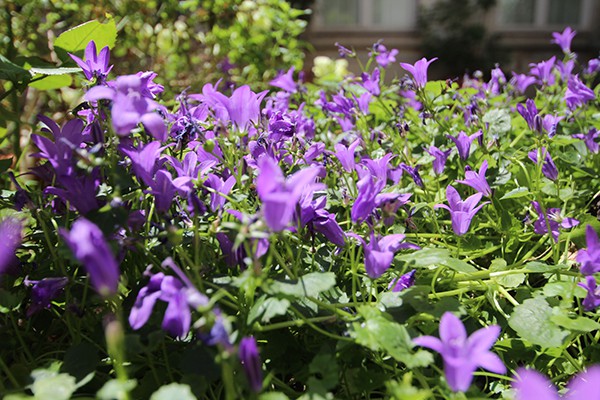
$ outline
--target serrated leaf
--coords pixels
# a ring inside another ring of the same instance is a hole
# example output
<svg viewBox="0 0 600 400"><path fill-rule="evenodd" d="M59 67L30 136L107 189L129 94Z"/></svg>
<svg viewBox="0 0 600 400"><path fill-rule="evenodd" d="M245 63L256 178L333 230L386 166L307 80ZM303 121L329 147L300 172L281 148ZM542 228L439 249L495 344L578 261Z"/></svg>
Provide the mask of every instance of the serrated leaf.
<svg viewBox="0 0 600 400"><path fill-rule="evenodd" d="M171 400L175 399L180 400L198 400L193 394L189 385L182 384L176 383L170 383L172 384L165 385L160 388L155 392L154 392L150 398L150 400Z"/></svg>
<svg viewBox="0 0 600 400"><path fill-rule="evenodd" d="M499 136L506 133L510 131L511 127L511 117L508 111L504 109L492 109L485 113L482 119L483 122L489 125L489 131L492 135Z"/></svg>
<svg viewBox="0 0 600 400"><path fill-rule="evenodd" d="M85 49L89 42L93 40L95 42L97 50L99 51L106 46L113 48L116 42L117 32L115 21L111 18L108 22L104 23L94 20L85 23L68 30L59 35L55 41L54 46L62 49L67 52L74 53Z"/></svg>
<svg viewBox="0 0 600 400"><path fill-rule="evenodd" d="M547 348L561 346L564 339L569 333L563 330L555 323L551 319L553 315L553 311L545 299L538 297L534 298L525 300L523 303L515 308L509 320L509 326L516 331L520 337L532 343Z"/></svg>
<svg viewBox="0 0 600 400"><path fill-rule="evenodd" d="M523 197L529 195L529 189L526 187L520 187L512 190L500 198L500 200L511 199Z"/></svg>
<svg viewBox="0 0 600 400"><path fill-rule="evenodd" d="M270 321L274 316L285 315L286 312L291 303L286 299L280 299L273 297L262 296L253 306L248 314L247 323L251 324L260 318L260 321L264 323Z"/></svg>
<svg viewBox="0 0 600 400"><path fill-rule="evenodd" d="M586 332L591 332L600 329L600 325L598 322L586 317L578 316L575 318L570 318L568 315L562 314L552 316L551 321L562 327L573 331Z"/></svg>
<svg viewBox="0 0 600 400"><path fill-rule="evenodd" d="M290 280L284 281L273 281L266 290L269 294L280 294L298 298L303 297L316 297L322 292L329 290L334 287L336 283L334 272L313 272L303 276L299 279L294 281Z"/></svg>
<svg viewBox="0 0 600 400"><path fill-rule="evenodd" d="M477 271L474 267L463 261L452 257L449 250L441 248L425 248L396 258L407 263L410 268L425 268L436 265L440 265L445 266L459 272L468 273Z"/></svg>

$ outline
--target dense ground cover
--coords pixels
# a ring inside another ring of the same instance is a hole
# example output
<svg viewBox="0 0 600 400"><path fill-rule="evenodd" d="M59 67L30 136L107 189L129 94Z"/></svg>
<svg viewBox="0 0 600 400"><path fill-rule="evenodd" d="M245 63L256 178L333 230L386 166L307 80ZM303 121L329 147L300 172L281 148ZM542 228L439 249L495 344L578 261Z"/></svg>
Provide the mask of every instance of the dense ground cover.
<svg viewBox="0 0 600 400"><path fill-rule="evenodd" d="M111 66L109 48L90 43L82 54L72 56L83 73L82 103L61 126L45 115L32 138L38 165L20 176L8 170L14 189L2 191L0 266L2 273L0 351L1 389L7 398L191 399L196 398L513 398L517 387L521 398L556 398L547 378L573 398L590 397L598 384L598 307L600 300L595 274L600 271L600 244L598 238L598 107L594 83L600 64L598 58L582 66L570 50L571 30L553 36L564 55L532 65L528 74L509 74L496 67L489 81L467 76L460 81L427 81L427 68L435 59L401 65L409 75L384 85L385 71L397 52L377 43L361 77L346 75L342 63L321 63L313 83L303 82L292 67L270 82L272 90L255 93L249 87L213 82L171 98L160 98L163 91L152 72L118 76L118 64ZM353 52L339 45L340 55L355 63Z"/></svg>

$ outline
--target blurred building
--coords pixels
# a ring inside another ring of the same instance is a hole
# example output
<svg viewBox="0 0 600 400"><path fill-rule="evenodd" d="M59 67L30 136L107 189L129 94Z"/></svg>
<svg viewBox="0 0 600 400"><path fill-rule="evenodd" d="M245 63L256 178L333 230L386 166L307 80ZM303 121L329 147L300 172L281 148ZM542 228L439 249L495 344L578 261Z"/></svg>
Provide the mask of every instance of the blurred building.
<svg viewBox="0 0 600 400"><path fill-rule="evenodd" d="M471 16L470 20L483 26L496 45L503 50L502 64L506 69L525 70L530 62L536 62L561 53L557 45L551 43L551 32L561 31L568 25L577 31L571 50L580 53L580 59L597 57L600 46L600 0L494 0L488 9ZM383 43L388 49L395 48L399 50L397 61L413 62L424 55L423 34L418 18L424 16L423 11L434 6L438 0L316 0L313 7L313 15L307 33L308 40L314 46L315 54L337 57L335 42L356 49L362 58L366 59L369 47L378 40L383 39Z"/></svg>

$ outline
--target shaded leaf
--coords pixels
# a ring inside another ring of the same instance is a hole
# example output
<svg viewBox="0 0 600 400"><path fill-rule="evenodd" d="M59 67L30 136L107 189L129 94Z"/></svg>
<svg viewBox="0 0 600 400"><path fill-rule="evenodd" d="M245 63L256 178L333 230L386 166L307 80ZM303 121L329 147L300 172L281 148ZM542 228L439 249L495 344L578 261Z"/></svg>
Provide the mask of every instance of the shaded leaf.
<svg viewBox="0 0 600 400"><path fill-rule="evenodd" d="M322 292L326 291L334 287L336 282L334 272L313 272L303 276L299 279L294 281L290 280L282 281L273 281L269 286L266 291L271 294L280 294L299 298L302 297L316 297Z"/></svg>
<svg viewBox="0 0 600 400"><path fill-rule="evenodd" d="M534 344L537 344L543 347L558 347L562 345L563 340L569 333L563 330L555 323L551 319L553 312L546 300L540 297L525 300L523 303L515 308L509 320L510 327L515 330L520 337Z"/></svg>

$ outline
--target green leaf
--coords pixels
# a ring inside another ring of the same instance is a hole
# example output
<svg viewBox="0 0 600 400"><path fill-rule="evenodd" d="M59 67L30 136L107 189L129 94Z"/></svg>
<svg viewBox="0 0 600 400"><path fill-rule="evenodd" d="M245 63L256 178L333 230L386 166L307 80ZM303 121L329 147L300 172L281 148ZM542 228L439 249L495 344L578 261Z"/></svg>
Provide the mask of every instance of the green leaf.
<svg viewBox="0 0 600 400"><path fill-rule="evenodd" d="M13 157L8 157L10 158L0 159L0 173L2 173L8 170L11 166L13 161Z"/></svg>
<svg viewBox="0 0 600 400"><path fill-rule="evenodd" d="M264 393L259 396L259 400L289 400L289 396L288 398L284 393L278 392L267 392L269 393Z"/></svg>
<svg viewBox="0 0 600 400"><path fill-rule="evenodd" d="M0 289L0 313L7 313L18 308L22 300L22 296L18 296L4 289Z"/></svg>
<svg viewBox="0 0 600 400"><path fill-rule="evenodd" d="M445 266L459 272L468 273L477 271L474 267L463 261L454 258L450 256L450 250L439 248L424 248L415 252L397 257L398 259L407 263L410 268L425 268L438 265Z"/></svg>
<svg viewBox="0 0 600 400"><path fill-rule="evenodd" d="M28 85L31 87L40 90L51 90L60 88L70 86L72 82L72 77L68 75L46 75L41 79L33 82Z"/></svg>
<svg viewBox="0 0 600 400"><path fill-rule="evenodd" d="M511 199L523 197L529 195L529 189L526 187L520 187L512 190L500 198L500 200Z"/></svg>
<svg viewBox="0 0 600 400"><path fill-rule="evenodd" d="M322 349L313 359L309 365L309 372L312 376L307 381L308 386L310 391L321 393L325 393L329 390L331 390L337 386L339 381L339 369L334 354L328 353L326 349Z"/></svg>
<svg viewBox="0 0 600 400"><path fill-rule="evenodd" d="M525 300L523 303L515 308L509 320L510 327L515 330L520 337L532 343L546 348L551 347L559 347L568 333L560 328L557 324L552 321L553 311L545 299L540 297Z"/></svg>
<svg viewBox="0 0 600 400"><path fill-rule="evenodd" d="M570 268L566 265L562 264L556 265L550 265L540 262L536 261L532 261L524 265L524 268L531 272L545 273L549 272L553 272L565 269L565 270Z"/></svg>
<svg viewBox="0 0 600 400"><path fill-rule="evenodd" d="M7 80L14 83L15 85L19 83L27 83L31 78L31 74L25 69L15 64L0 54L0 80Z"/></svg>
<svg viewBox="0 0 600 400"><path fill-rule="evenodd" d="M506 288L515 288L521 285L524 281L526 276L522 273L515 273L515 274L496 276L490 274L492 280ZM492 272L506 271L508 270L506 261L503 259L494 259L491 264L489 270Z"/></svg>
<svg viewBox="0 0 600 400"><path fill-rule="evenodd" d="M510 131L511 127L511 119L510 115L508 111L504 109L492 109L485 113L482 119L483 122L489 124L489 132L495 135L501 135L506 133Z"/></svg>
<svg viewBox="0 0 600 400"><path fill-rule="evenodd" d="M264 323L270 321L273 317L286 314L287 310L291 303L286 299L280 299L273 297L266 297L266 295L258 299L251 309L248 315L247 323L251 324L259 318Z"/></svg>
<svg viewBox="0 0 600 400"><path fill-rule="evenodd" d="M175 399L180 400L195 400L197 399L193 394L189 385L174 383L170 383L172 384L165 385L160 388L155 392L154 392L150 398L150 400L171 400Z"/></svg>
<svg viewBox="0 0 600 400"><path fill-rule="evenodd" d="M87 22L66 31L58 36L54 43L54 48L60 48L67 52L74 53L85 49L89 42L93 40L96 44L97 52L106 46L113 48L116 42L117 32L115 21L110 18L105 24L95 20Z"/></svg>
<svg viewBox="0 0 600 400"><path fill-rule="evenodd" d="M273 281L265 292L272 294L280 294L298 298L305 297L317 297L320 293L328 290L334 287L336 282L334 272L328 272L322 273L320 272L313 272L302 276L299 280Z"/></svg>
<svg viewBox="0 0 600 400"><path fill-rule="evenodd" d="M100 400L124 400L129 398L128 393L132 390L137 386L137 380L132 380L122 381L120 380L114 379L106 382L103 386L97 393L97 398Z"/></svg>
<svg viewBox="0 0 600 400"><path fill-rule="evenodd" d="M551 321L562 327L573 331L586 332L591 332L600 329L600 324L592 319L586 317L578 316L574 318L570 318L568 315L562 314L552 316Z"/></svg>
<svg viewBox="0 0 600 400"><path fill-rule="evenodd" d="M30 387L30 388L34 395L35 399L42 399L69 400L77 388L76 379L68 374L64 373L59 374L55 372L47 370L34 370L31 375L34 379L34 383Z"/></svg>

